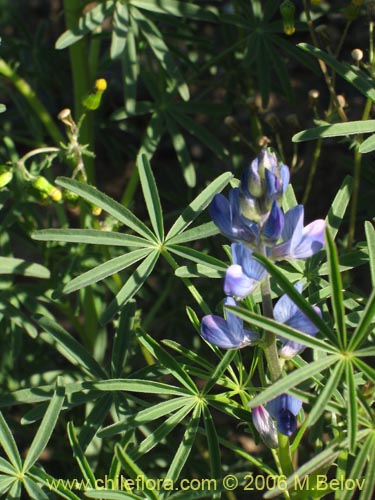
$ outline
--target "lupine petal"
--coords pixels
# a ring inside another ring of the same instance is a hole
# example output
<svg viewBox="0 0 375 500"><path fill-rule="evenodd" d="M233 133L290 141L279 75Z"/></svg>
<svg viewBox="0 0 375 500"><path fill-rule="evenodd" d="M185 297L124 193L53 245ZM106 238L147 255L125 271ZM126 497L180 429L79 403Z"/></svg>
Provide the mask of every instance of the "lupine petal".
<svg viewBox="0 0 375 500"><path fill-rule="evenodd" d="M252 408L252 419L255 427L259 433L261 438L268 447L273 448L278 448L278 441L277 430L273 421L270 415L266 409L262 405Z"/></svg>
<svg viewBox="0 0 375 500"><path fill-rule="evenodd" d="M282 190L282 184L280 180L275 173L274 173L267 169L265 172L266 192L265 194L268 199L272 201L281 194Z"/></svg>
<svg viewBox="0 0 375 500"><path fill-rule="evenodd" d="M293 246L299 242L302 238L303 232L304 208L303 205L296 205L296 206L287 211L285 215L284 228L283 227L282 237L284 241L292 240Z"/></svg>
<svg viewBox="0 0 375 500"><path fill-rule="evenodd" d="M306 346L297 342L289 340L282 345L282 346L279 351L279 356L285 359L290 359L299 354L304 350Z"/></svg>
<svg viewBox="0 0 375 500"><path fill-rule="evenodd" d="M318 328L312 322L302 311L297 308L297 310L291 318L284 323L289 326L306 334L310 335L314 335L318 332ZM320 314L320 309L315 306L316 313Z"/></svg>
<svg viewBox="0 0 375 500"><path fill-rule="evenodd" d="M221 348L227 349L238 348L241 344L244 339L236 337L234 333L230 329L227 322L222 318L218 316L214 315L207 315L202 318L201 325L201 334L204 339L210 343L217 346Z"/></svg>
<svg viewBox="0 0 375 500"><path fill-rule="evenodd" d="M231 218L230 210L228 201L223 194L216 194L213 199L210 205L209 209L212 220L223 234L228 237L231 237L232 233Z"/></svg>
<svg viewBox="0 0 375 500"><path fill-rule="evenodd" d="M280 167L280 175L282 182L282 190L284 194L288 186L290 179L290 173L289 168L285 165L283 163Z"/></svg>
<svg viewBox="0 0 375 500"><path fill-rule="evenodd" d="M292 258L300 259L304 259L309 257L313 255L323 248L325 242L324 238L324 234L326 225L324 220L320 219L314 221L308 225L303 229L303 233L302 237L300 241L292 250Z"/></svg>
<svg viewBox="0 0 375 500"><path fill-rule="evenodd" d="M281 395L272 400L267 404L267 408L271 415L276 419L278 428L281 433L285 435L290 436L295 431L297 424L296 416L300 410L303 402L294 397L286 394L281 394Z"/></svg>
<svg viewBox="0 0 375 500"><path fill-rule="evenodd" d="M225 311L225 318L229 328L233 333L234 336L239 339L243 336L243 320L229 311ZM236 307L237 305L236 301L231 297L226 297L224 301L224 306L229 306Z"/></svg>
<svg viewBox="0 0 375 500"><path fill-rule="evenodd" d="M280 323L288 323L295 314L299 310L294 302L291 300L287 294L283 294L277 302L274 307L273 313L274 319ZM295 286L296 290L300 293L302 292L302 284L298 282Z"/></svg>
<svg viewBox="0 0 375 500"><path fill-rule="evenodd" d="M242 267L239 265L231 265L227 270L225 275L224 286L224 293L227 295L232 295L241 299L247 296L258 286L260 282L258 280L248 277L243 271Z"/></svg>
<svg viewBox="0 0 375 500"><path fill-rule="evenodd" d="M263 228L262 235L266 242L276 242L280 238L284 225L284 215L281 209L275 200L272 205L272 207L267 221Z"/></svg>
<svg viewBox="0 0 375 500"><path fill-rule="evenodd" d="M256 159L251 162L249 167L245 169L242 175L241 180L241 189L245 195L249 194L257 198L262 196L264 188L261 177L260 177L258 169L258 160Z"/></svg>
<svg viewBox="0 0 375 500"><path fill-rule="evenodd" d="M247 276L256 280L261 281L264 277L266 273L264 268L257 260L253 258L253 254L252 250L251 250L241 243L233 243L231 246L232 259L233 263L241 266L244 272Z"/></svg>

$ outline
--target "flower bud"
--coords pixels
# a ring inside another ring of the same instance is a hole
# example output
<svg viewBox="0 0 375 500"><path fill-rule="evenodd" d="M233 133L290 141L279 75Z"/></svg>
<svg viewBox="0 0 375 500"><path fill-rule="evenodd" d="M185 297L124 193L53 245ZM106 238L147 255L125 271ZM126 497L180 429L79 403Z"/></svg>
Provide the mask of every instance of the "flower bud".
<svg viewBox="0 0 375 500"><path fill-rule="evenodd" d="M91 93L84 98L82 102L85 108L89 110L95 110L99 108L101 102L102 96L107 87L107 83L105 79L98 79L95 83L95 91Z"/></svg>
<svg viewBox="0 0 375 500"><path fill-rule="evenodd" d="M8 184L9 184L13 177L13 170L11 169L9 169L5 166L0 166L0 189L1 189L7 185Z"/></svg>
<svg viewBox="0 0 375 500"><path fill-rule="evenodd" d="M62 195L61 191L50 183L44 176L39 176L32 182L32 186L37 190L39 195L41 199L45 200L50 197L52 200L57 202L62 199Z"/></svg>
<svg viewBox="0 0 375 500"><path fill-rule="evenodd" d="M273 420L271 416L265 408L261 405L252 409L252 417L253 423L259 434L264 443L270 448L278 448L278 439L277 430Z"/></svg>
<svg viewBox="0 0 375 500"><path fill-rule="evenodd" d="M284 34L288 35L292 35L295 31L295 18L294 20L295 12L295 7L294 3L290 0L284 0L280 6L280 13L282 17Z"/></svg>

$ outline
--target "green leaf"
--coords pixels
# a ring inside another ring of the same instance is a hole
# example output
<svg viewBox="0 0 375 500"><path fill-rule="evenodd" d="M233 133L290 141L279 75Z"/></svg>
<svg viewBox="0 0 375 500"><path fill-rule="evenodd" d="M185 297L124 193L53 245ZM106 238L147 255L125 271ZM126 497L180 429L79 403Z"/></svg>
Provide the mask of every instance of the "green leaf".
<svg viewBox="0 0 375 500"><path fill-rule="evenodd" d="M115 59L120 56L123 52L125 48L127 42L127 38L129 29L129 15L128 2L116 1L113 15L112 30L112 36L110 50L110 55L111 59Z"/></svg>
<svg viewBox="0 0 375 500"><path fill-rule="evenodd" d="M169 243L179 243L183 241L192 241L190 240L182 240L178 237L207 207L211 202L215 194L220 193L233 177L233 174L229 172L225 172L218 177L205 188L189 205L176 220L169 231L166 237L166 241Z"/></svg>
<svg viewBox="0 0 375 500"><path fill-rule="evenodd" d="M94 31L100 28L104 20L111 15L116 3L115 0L109 0L96 6L79 19L78 24L75 29L64 32L56 41L55 48L59 50L66 48L83 38L83 36L91 31Z"/></svg>
<svg viewBox="0 0 375 500"><path fill-rule="evenodd" d="M371 433L365 441L356 457L356 458L348 476L348 479L351 479L355 481L359 478L362 478L359 480L366 482L366 480L363 476L363 472L366 466L367 458L375 444L371 435ZM340 500L350 500L353 496L353 490L349 489L345 489L340 497Z"/></svg>
<svg viewBox="0 0 375 500"><path fill-rule="evenodd" d="M196 400L190 397L190 404L185 405L181 409L177 411L168 418L154 431L147 436L136 448L131 450L130 455L133 460L136 461L142 456L147 453L168 436L173 430L186 416L196 404Z"/></svg>
<svg viewBox="0 0 375 500"><path fill-rule="evenodd" d="M203 416L205 429L206 431L208 447L209 457L209 461L211 469L211 477L217 479L221 477L222 470L221 463L221 453L219 445L218 437L214 422L211 414L207 406L203 406Z"/></svg>
<svg viewBox="0 0 375 500"><path fill-rule="evenodd" d="M288 186L282 200L282 207L284 211L285 212L286 212L298 204L297 201L294 190L291 184L288 184Z"/></svg>
<svg viewBox="0 0 375 500"><path fill-rule="evenodd" d="M183 436L180 444L176 452L168 470L166 474L166 477L171 480L175 483L178 479L183 468L190 454L195 438L200 418L202 408L200 404L197 404L193 412L192 418L188 424Z"/></svg>
<svg viewBox="0 0 375 500"><path fill-rule="evenodd" d="M375 370L366 363L362 361L363 360L357 358L353 358L353 362L366 377L368 377L375 385Z"/></svg>
<svg viewBox="0 0 375 500"><path fill-rule="evenodd" d="M120 314L120 319L116 331L113 344L111 363L111 372L113 377L118 377L122 375L124 367L126 363L128 351L133 334L134 322L134 318L136 311L136 303L134 301L126 304Z"/></svg>
<svg viewBox="0 0 375 500"><path fill-rule="evenodd" d="M201 264L190 263L189 265L180 267L175 271L175 275L181 278L192 278L203 277L213 279L221 278L220 279L224 278L225 274L225 270L219 270L207 265Z"/></svg>
<svg viewBox="0 0 375 500"><path fill-rule="evenodd" d="M135 247L150 247L151 245L149 240L141 237L115 232L101 230L85 229L47 229L37 231L32 234L32 238L39 241L53 241L90 244L114 246Z"/></svg>
<svg viewBox="0 0 375 500"><path fill-rule="evenodd" d="M3 449L5 453L14 467L16 471L20 471L22 467L22 463L21 458L11 431L6 422L2 414L0 412L0 442Z"/></svg>
<svg viewBox="0 0 375 500"><path fill-rule="evenodd" d="M140 393L151 394L174 396L187 396L191 395L191 391L183 388L159 382L139 379L109 379L107 380L99 381L88 383L90 382L83 382L83 388L87 389L103 391L105 392L110 391L120 392L124 391Z"/></svg>
<svg viewBox="0 0 375 500"><path fill-rule="evenodd" d="M0 257L0 274L13 274L44 279L50 278L50 271L45 267L39 264L34 263L21 259L9 257Z"/></svg>
<svg viewBox="0 0 375 500"><path fill-rule="evenodd" d="M322 60L327 64L354 87L358 89L361 93L373 101L375 101L375 91L372 78L359 69L348 64L340 63L336 58L317 48L307 43L300 43L298 45L301 49Z"/></svg>
<svg viewBox="0 0 375 500"><path fill-rule="evenodd" d="M218 21L218 12L215 7L207 6L199 6L189 2L184 1L174 0L172 3L168 0L132 0L132 5L144 10L164 14L176 16L184 18L190 18L198 20L213 21Z"/></svg>
<svg viewBox="0 0 375 500"><path fill-rule="evenodd" d="M206 265L214 269L225 272L228 266L222 261L204 253L193 249L192 248L179 245L169 244L168 249L170 252L180 256L181 257L191 260L200 264Z"/></svg>
<svg viewBox="0 0 375 500"><path fill-rule="evenodd" d="M292 137L292 142L300 142L322 138L337 137L375 132L375 120L368 120L366 121L354 121L342 123L329 124L309 129L299 132Z"/></svg>
<svg viewBox="0 0 375 500"><path fill-rule="evenodd" d="M110 425L101 430L98 434L98 437L105 438L124 431L131 428L136 428L141 425L149 423L177 410L186 406L192 402L192 398L183 396L158 403L148 407L134 414L128 416L120 421Z"/></svg>
<svg viewBox="0 0 375 500"><path fill-rule="evenodd" d="M139 466L130 458L129 454L124 451L118 443L115 447L115 453L125 472L129 475L131 479L136 480L142 479L145 485L147 485L148 478ZM158 494L154 491L146 488L141 492L149 499L154 500L158 500Z"/></svg>
<svg viewBox="0 0 375 500"><path fill-rule="evenodd" d="M347 416L348 420L348 426L349 452L353 455L356 447L356 439L358 423L357 414L357 404L358 404L356 388L356 383L352 364L349 360L345 364L345 374L347 389L347 406L348 412Z"/></svg>
<svg viewBox="0 0 375 500"><path fill-rule="evenodd" d="M333 312L337 331L337 338L342 348L347 347L347 336L345 320L345 313L342 286L341 276L339 268L339 264L337 250L329 230L327 227L325 234L327 247L327 253L329 276Z"/></svg>
<svg viewBox="0 0 375 500"><path fill-rule="evenodd" d="M56 184L69 190L80 196L91 203L107 212L120 222L153 243L156 241L155 236L146 225L142 222L129 210L105 194L99 191L94 187L75 180L63 177L58 177L56 180Z"/></svg>
<svg viewBox="0 0 375 500"><path fill-rule="evenodd" d="M366 304L366 306L360 318L358 325L353 334L351 338L348 346L348 350L353 351L357 349L357 348L369 333L369 328L373 320L375 313L375 288L374 288Z"/></svg>
<svg viewBox="0 0 375 500"><path fill-rule="evenodd" d="M168 48L163 39L162 34L154 23L150 19L145 17L141 12L141 11L133 7L132 10L132 14L136 20L141 31L151 49L163 68L171 79L174 85L178 91L182 99L186 101L190 98L189 88L185 81Z"/></svg>
<svg viewBox="0 0 375 500"><path fill-rule="evenodd" d="M338 385L341 381L341 377L344 369L344 363L337 363L334 369L330 374L326 383L325 381L324 387L317 399L315 400L312 408L308 415L307 420L305 424L307 426L312 426L316 422L323 412L327 410L327 405Z"/></svg>
<svg viewBox="0 0 375 500"><path fill-rule="evenodd" d="M176 244L185 243L198 240L203 240L209 237L219 234L219 230L216 225L212 222L208 222L187 230L180 233L168 240L168 245L169 243Z"/></svg>
<svg viewBox="0 0 375 500"><path fill-rule="evenodd" d="M16 473L17 475L17 468L14 468L14 467L11 463L1 456L0 457L0 473L14 476Z"/></svg>
<svg viewBox="0 0 375 500"><path fill-rule="evenodd" d="M166 115L166 119L167 127L169 131L172 141L175 152L179 162L182 169L183 175L188 187L195 187L196 183L196 179L195 168L190 156L184 137L172 119Z"/></svg>
<svg viewBox="0 0 375 500"><path fill-rule="evenodd" d="M88 447L106 418L107 418L113 404L113 395L109 393L95 401L93 408L90 412L85 418L84 424L81 428L78 438L80 446L84 452Z"/></svg>
<svg viewBox="0 0 375 500"><path fill-rule="evenodd" d="M74 456L82 473L83 477L87 482L90 487L95 488L95 477L79 443L74 426L72 422L68 422L67 427L67 432Z"/></svg>
<svg viewBox="0 0 375 500"><path fill-rule="evenodd" d="M169 373L185 386L189 392L196 395L199 392L197 386L180 363L164 349L148 334L139 330L138 339L139 341L161 365L168 369Z"/></svg>
<svg viewBox="0 0 375 500"><path fill-rule="evenodd" d="M2 475L1 473L0 478L0 495L4 495L7 491L11 489L14 482L15 482L19 480L14 476Z"/></svg>
<svg viewBox="0 0 375 500"><path fill-rule="evenodd" d="M62 287L61 292L57 292L58 295L63 294L68 294L98 282L114 274L123 270L144 258L150 255L153 249L148 248L142 249L135 250L109 260L84 273L67 283Z"/></svg>
<svg viewBox="0 0 375 500"><path fill-rule="evenodd" d="M137 159L137 165L138 169L143 193L151 223L160 243L164 238L164 232L162 208L161 207L159 195L154 177L147 157L145 154L140 154Z"/></svg>
<svg viewBox="0 0 375 500"><path fill-rule="evenodd" d="M127 36L125 50L122 59L122 74L124 85L124 101L126 113L134 115L139 111L141 103L137 103L137 83L139 72L139 68L140 64L137 55L137 45L134 26L134 21L131 17L130 24Z"/></svg>
<svg viewBox="0 0 375 500"><path fill-rule="evenodd" d="M297 386L304 381L326 369L337 361L338 357L334 355L331 355L318 360L311 363L290 373L270 386L264 389L249 402L249 407L253 408L261 404L264 404L278 396L279 394L284 393Z"/></svg>
<svg viewBox="0 0 375 500"><path fill-rule="evenodd" d="M102 378L106 378L106 373L96 361L80 343L63 328L52 320L42 316L36 319L41 328L46 332L41 334L41 338L49 344L55 345L56 349L67 359L73 364L81 368L92 377Z"/></svg>
<svg viewBox="0 0 375 500"><path fill-rule="evenodd" d="M363 488L360 495L359 500L365 500L373 498L374 494L375 486L375 439L373 434L372 437L372 445L370 449L367 468L365 476L363 479Z"/></svg>
<svg viewBox="0 0 375 500"><path fill-rule="evenodd" d="M296 305L316 326L320 330L322 334L326 335L329 339L334 340L336 339L336 335L329 327L323 319L318 315L314 309L300 293L296 290L294 286L282 272L264 256L258 254L254 254L257 260L259 260L266 269ZM333 347L329 348L333 353Z"/></svg>
<svg viewBox="0 0 375 500"><path fill-rule="evenodd" d="M346 176L337 193L328 212L326 219L327 226L328 226L333 239L335 239L349 203L351 195L353 182L351 177Z"/></svg>
<svg viewBox="0 0 375 500"><path fill-rule="evenodd" d="M363 141L360 145L358 151L360 152L358 153L365 154L371 152L375 150L375 133L368 138Z"/></svg>
<svg viewBox="0 0 375 500"><path fill-rule="evenodd" d="M214 387L217 381L224 373L236 355L237 354L236 350L228 350L222 358L217 366L211 375L209 380L204 387L203 394L208 394L210 390Z"/></svg>
<svg viewBox="0 0 375 500"><path fill-rule="evenodd" d="M151 273L159 257L159 251L154 251L146 257L142 263L135 269L130 277L123 286L102 316L100 322L104 324L111 320L125 304L128 301L136 294Z"/></svg>
<svg viewBox="0 0 375 500"><path fill-rule="evenodd" d="M369 266L371 278L372 287L375 288L375 232L374 227L369 221L365 221L365 230L368 250L369 262Z"/></svg>
<svg viewBox="0 0 375 500"><path fill-rule="evenodd" d="M60 383L58 379L55 392L51 399L46 412L43 418L27 453L23 466L23 473L27 472L34 464L38 459L40 455L45 448L50 438L55 427L64 401L65 393L64 387Z"/></svg>
<svg viewBox="0 0 375 500"><path fill-rule="evenodd" d="M48 474L43 470L37 466L33 466L29 472L28 470L28 476L32 478L35 481L37 481L45 487L49 492L53 492L59 495L59 496L68 500L82 500L70 490L72 489L65 488L61 481L58 479L56 479Z"/></svg>

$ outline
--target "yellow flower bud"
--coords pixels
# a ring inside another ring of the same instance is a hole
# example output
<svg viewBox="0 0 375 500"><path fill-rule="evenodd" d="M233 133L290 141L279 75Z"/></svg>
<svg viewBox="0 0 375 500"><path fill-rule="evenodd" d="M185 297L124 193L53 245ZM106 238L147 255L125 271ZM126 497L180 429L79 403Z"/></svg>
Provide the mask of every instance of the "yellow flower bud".
<svg viewBox="0 0 375 500"><path fill-rule="evenodd" d="M95 89L99 92L104 92L107 88L107 82L105 79L101 78L102 79L97 79L95 83Z"/></svg>
<svg viewBox="0 0 375 500"><path fill-rule="evenodd" d="M50 197L54 201L58 202L62 199L62 195L60 190L51 184L46 178L42 176L38 176L32 183L33 188L37 190L39 196L43 201Z"/></svg>
<svg viewBox="0 0 375 500"><path fill-rule="evenodd" d="M283 25L283 29L285 34L291 36L295 31L295 18L294 20L295 12L295 7L294 3L290 0L284 0L280 6L280 13L282 17Z"/></svg>

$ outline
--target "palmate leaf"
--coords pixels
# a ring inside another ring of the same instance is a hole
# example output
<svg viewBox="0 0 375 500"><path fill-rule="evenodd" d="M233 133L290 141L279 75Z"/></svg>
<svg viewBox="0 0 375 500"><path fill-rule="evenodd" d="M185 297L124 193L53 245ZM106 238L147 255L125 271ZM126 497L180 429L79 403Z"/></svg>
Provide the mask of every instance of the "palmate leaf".
<svg viewBox="0 0 375 500"><path fill-rule="evenodd" d="M328 212L326 219L325 219L330 231L333 241L336 237L341 224L350 200L353 185L353 181L351 177L346 176L337 193Z"/></svg>
<svg viewBox="0 0 375 500"><path fill-rule="evenodd" d="M374 227L369 221L365 221L365 228L366 238L368 250L369 266L370 270L372 287L375 288L375 232Z"/></svg>
<svg viewBox="0 0 375 500"><path fill-rule="evenodd" d="M218 437L216 429L213 418L207 406L203 406L203 416L207 439L209 457L210 459L211 477L217 479L221 477L222 473L221 458L221 454ZM213 496L213 499L220 498L220 495L217 494Z"/></svg>
<svg viewBox="0 0 375 500"><path fill-rule="evenodd" d="M112 28L112 36L110 50L110 55L111 59L115 59L120 56L123 52L127 41L127 37L129 29L129 11L127 2L117 1L115 5L113 16Z"/></svg>
<svg viewBox="0 0 375 500"><path fill-rule="evenodd" d="M373 134L362 142L359 147L358 151L362 154L365 154L371 152L375 150L375 134Z"/></svg>
<svg viewBox="0 0 375 500"><path fill-rule="evenodd" d="M172 119L169 119L167 114L166 119L167 127L172 140L172 142L186 182L189 187L194 187L196 183L196 179L195 168L190 156L185 140L182 134Z"/></svg>
<svg viewBox="0 0 375 500"><path fill-rule="evenodd" d="M367 302L364 310L357 327L354 332L350 340L348 347L349 351L355 351L361 343L369 333L369 329L374 318L375 312L375 288L374 288Z"/></svg>
<svg viewBox="0 0 375 500"><path fill-rule="evenodd" d="M157 13L166 14L186 18L186 17L199 20L213 21L218 20L218 11L215 7L207 6L202 7L189 2L184 1L174 0L173 3L168 0L131 0L133 5L141 9Z"/></svg>
<svg viewBox="0 0 375 500"><path fill-rule="evenodd" d="M131 17L128 30L125 49L123 53L121 61L122 65L122 76L124 84L124 104L126 112L134 115L139 107L136 99L137 95L137 81L140 69L139 59L137 55L137 48L136 37L137 27L135 22Z"/></svg>
<svg viewBox="0 0 375 500"><path fill-rule="evenodd" d="M367 436L367 437L355 459L354 463L348 475L348 479L353 479L355 482L359 477L365 484L366 478L362 475L368 461L368 457L371 456L372 448L374 448L375 444L374 440L371 434ZM342 492L340 500L350 500L353 496L355 491L348 489ZM373 482L374 475L371 475L369 479ZM365 498L371 498L371 494L370 496Z"/></svg>

